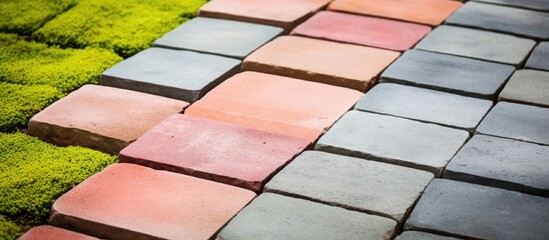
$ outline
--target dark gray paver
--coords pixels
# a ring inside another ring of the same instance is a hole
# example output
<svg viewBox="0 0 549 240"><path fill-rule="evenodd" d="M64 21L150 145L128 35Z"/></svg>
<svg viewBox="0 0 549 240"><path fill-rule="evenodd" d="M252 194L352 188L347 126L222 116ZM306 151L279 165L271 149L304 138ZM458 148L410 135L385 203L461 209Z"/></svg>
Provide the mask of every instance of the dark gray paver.
<svg viewBox="0 0 549 240"><path fill-rule="evenodd" d="M530 9L537 10L549 11L549 1L543 0L475 0L478 1L490 3L505 5L517 7Z"/></svg>
<svg viewBox="0 0 549 240"><path fill-rule="evenodd" d="M458 238L449 237L422 232L416 231L405 231L394 240L458 240Z"/></svg>
<svg viewBox="0 0 549 240"><path fill-rule="evenodd" d="M406 52L384 71L380 78L380 82L390 82L399 83L455 93L470 96L490 99L494 99L496 93L510 76L516 68L508 65L449 55L417 50L410 50Z"/></svg>
<svg viewBox="0 0 549 240"><path fill-rule="evenodd" d="M549 72L533 70L518 70L513 75L502 91L499 96L499 100L509 101L549 107Z"/></svg>
<svg viewBox="0 0 549 240"><path fill-rule="evenodd" d="M355 106L356 110L368 111L427 122L435 123L447 126L466 129L472 132L490 109L492 105L491 101L462 96L438 91L395 84L387 83L383 84L379 84L369 91L361 99Z"/></svg>
<svg viewBox="0 0 549 240"><path fill-rule="evenodd" d="M270 193L263 193L239 213L217 236L217 240L227 240L254 239L258 240L301 239L324 239L328 240L337 239L391 239L397 222L390 219L335 207L300 199L288 197Z"/></svg>
<svg viewBox="0 0 549 240"><path fill-rule="evenodd" d="M275 27L235 21L197 17L187 22L163 36L163 37L155 41L155 46L189 50L220 55L242 59L261 46L275 37L282 33L283 29Z"/></svg>
<svg viewBox="0 0 549 240"><path fill-rule="evenodd" d="M549 234L549 199L507 190L443 179L435 179L429 185L413 211L405 226L409 230L420 230L433 231L471 238L511 240L522 239L546 239Z"/></svg>
<svg viewBox="0 0 549 240"><path fill-rule="evenodd" d="M456 155L449 163L444 172L443 177L451 179L496 187L549 197L549 146L546 146L514 140L481 135L475 135Z"/></svg>
<svg viewBox="0 0 549 240"><path fill-rule="evenodd" d="M430 171L438 176L442 173L442 169L468 138L469 134L465 131L401 118L357 111L350 111L343 116L318 142L315 148L319 150L343 155L359 157Z"/></svg>
<svg viewBox="0 0 549 240"><path fill-rule="evenodd" d="M454 24L458 25L502 32L513 34L530 38L545 39L549 39L549 13L504 6L473 2L467 2L445 21L449 24Z"/></svg>
<svg viewBox="0 0 549 240"><path fill-rule="evenodd" d="M482 134L497 136L508 138L549 145L549 108L545 108L534 106L504 102L499 102L487 115L478 127L476 132Z"/></svg>
<svg viewBox="0 0 549 240"><path fill-rule="evenodd" d="M549 71L549 42L540 42L534 49L528 60L525 65L526 68L545 70Z"/></svg>
<svg viewBox="0 0 549 240"><path fill-rule="evenodd" d="M444 25L435 29L417 44L415 48L424 50L485 60L509 64L517 66L521 64L537 42L529 39L521 38L510 35L486 31L453 26Z"/></svg>
<svg viewBox="0 0 549 240"><path fill-rule="evenodd" d="M315 151L309 151L303 153L295 159L272 179L265 187L265 191L279 193L292 196L297 196L350 209L388 217L402 222L429 182L434 178L433 174L428 172L389 164Z"/></svg>
<svg viewBox="0 0 549 240"><path fill-rule="evenodd" d="M183 100L189 102L193 102L197 100L214 87L227 78L238 72L241 61L234 59L219 56L186 51L174 50L159 48L150 48L139 53L121 62L103 73L100 80L101 84L116 87L158 95Z"/></svg>

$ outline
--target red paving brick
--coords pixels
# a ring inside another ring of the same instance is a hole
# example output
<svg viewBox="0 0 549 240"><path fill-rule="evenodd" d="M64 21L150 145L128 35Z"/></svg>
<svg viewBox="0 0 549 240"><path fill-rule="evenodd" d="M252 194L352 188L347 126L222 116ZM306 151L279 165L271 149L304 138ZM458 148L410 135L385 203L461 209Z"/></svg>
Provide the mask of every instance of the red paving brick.
<svg viewBox="0 0 549 240"><path fill-rule="evenodd" d="M98 240L98 238L93 237L78 233L59 228L51 226L39 226L31 229L19 238L17 240Z"/></svg>
<svg viewBox="0 0 549 240"><path fill-rule="evenodd" d="M401 54L397 52L361 46L333 42L294 36L286 36L278 38L262 47L258 50L246 58L243 64L243 70L263 72L302 79L355 89L362 91L369 89L376 81L379 74L392 62Z"/></svg>
<svg viewBox="0 0 549 240"><path fill-rule="evenodd" d="M417 24L379 18L373 17L367 17L349 14L326 11L317 14L293 30L291 34L296 35L335 41L362 45L398 51L403 51L411 48L432 29L428 26Z"/></svg>
<svg viewBox="0 0 549 240"><path fill-rule="evenodd" d="M255 191L260 191L267 179L286 163L291 160L305 149L309 145L310 141L303 139L256 130L190 116L186 115L176 114L159 124L119 153L120 161L136 163L155 168L177 172L245 188Z"/></svg>
<svg viewBox="0 0 549 240"><path fill-rule="evenodd" d="M114 239L209 239L229 220L256 195L252 192L247 190L179 174L164 171L160 171L132 164L119 163L110 166L101 172L91 177L62 196L53 204L50 224L85 233L101 238Z"/></svg>

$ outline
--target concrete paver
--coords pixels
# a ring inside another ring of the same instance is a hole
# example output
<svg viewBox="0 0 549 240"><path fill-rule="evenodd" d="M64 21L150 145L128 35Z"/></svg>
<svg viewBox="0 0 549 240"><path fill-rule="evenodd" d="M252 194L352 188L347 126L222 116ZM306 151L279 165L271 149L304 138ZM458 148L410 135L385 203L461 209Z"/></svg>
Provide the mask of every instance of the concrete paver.
<svg viewBox="0 0 549 240"><path fill-rule="evenodd" d="M449 237L445 236L437 235L429 233L416 231L404 231L402 234L395 238L395 240L458 240L458 238Z"/></svg>
<svg viewBox="0 0 549 240"><path fill-rule="evenodd" d="M529 68L542 70L549 71L549 42L540 42L534 49L528 60L525 65L526 68Z"/></svg>
<svg viewBox="0 0 549 240"><path fill-rule="evenodd" d="M499 100L523 103L536 105L545 107L549 107L549 72L533 70L519 70L515 72L502 91L499 96Z"/></svg>
<svg viewBox="0 0 549 240"><path fill-rule="evenodd" d="M45 225L43 226L34 227L18 238L18 240L100 240L97 238L89 236L79 233L70 231L60 228Z"/></svg>
<svg viewBox="0 0 549 240"><path fill-rule="evenodd" d="M500 5L504 5L517 7L536 10L549 11L549 2L541 0L475 0L478 1L483 2L492 3Z"/></svg>

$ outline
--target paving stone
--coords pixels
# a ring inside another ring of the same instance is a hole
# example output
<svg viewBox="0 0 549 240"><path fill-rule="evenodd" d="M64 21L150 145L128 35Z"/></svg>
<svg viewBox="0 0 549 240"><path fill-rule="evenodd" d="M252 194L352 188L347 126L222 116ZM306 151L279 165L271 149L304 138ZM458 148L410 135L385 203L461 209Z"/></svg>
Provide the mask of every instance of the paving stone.
<svg viewBox="0 0 549 240"><path fill-rule="evenodd" d="M535 44L535 41L504 34L485 31L452 26L441 26L435 29L416 45L416 48L419 49L448 54L461 56L490 61L509 64L516 66L522 64L525 59Z"/></svg>
<svg viewBox="0 0 549 240"><path fill-rule="evenodd" d="M197 17L187 22L163 36L163 37L155 41L154 45L160 47L165 47L175 49L189 50L243 59L253 51L282 33L283 29L276 27L235 21Z"/></svg>
<svg viewBox="0 0 549 240"><path fill-rule="evenodd" d="M512 6L536 10L549 11L549 2L548 2L544 0L475 0L478 1L497 4Z"/></svg>
<svg viewBox="0 0 549 240"><path fill-rule="evenodd" d="M103 73L100 80L101 84L121 88L192 102L197 100L221 82L239 71L240 61L235 59L212 55L193 52L158 48L150 48L139 53L121 62Z"/></svg>
<svg viewBox="0 0 549 240"><path fill-rule="evenodd" d="M340 42L369 46L398 51L404 51L412 47L432 29L428 26L385 19L372 17L365 17L356 15L326 11L324 11L315 15L292 31L292 35L310 37Z"/></svg>
<svg viewBox="0 0 549 240"><path fill-rule="evenodd" d="M499 102L495 106L486 116L477 129L477 133L502 137L549 145L549 109L535 106L503 102Z"/></svg>
<svg viewBox="0 0 549 240"><path fill-rule="evenodd" d="M549 71L549 42L540 42L534 49L528 60L525 65L526 68L530 68Z"/></svg>
<svg viewBox="0 0 549 240"><path fill-rule="evenodd" d="M425 24L435 26L441 24L448 16L462 5L462 3L456 1L440 0L370 0L366 1L362 0L337 0L329 5L329 10L347 12L358 14L369 15Z"/></svg>
<svg viewBox="0 0 549 240"><path fill-rule="evenodd" d="M217 237L218 240L255 239L269 240L282 239L353 239L390 239L394 233L396 224L394 220L353 211L300 199L287 197L276 194L263 193L239 213L220 233Z"/></svg>
<svg viewBox="0 0 549 240"><path fill-rule="evenodd" d="M441 125L465 129L469 131L473 131L493 105L491 101L473 98L432 90L389 83L383 83L377 85L369 91L361 99L355 106L356 110L366 111L395 116L426 122L436 123Z"/></svg>
<svg viewBox="0 0 549 240"><path fill-rule="evenodd" d="M549 72L532 70L518 70L513 75L499 96L499 100L516 102L537 105L545 107L549 107Z"/></svg>
<svg viewBox="0 0 549 240"><path fill-rule="evenodd" d="M549 39L549 13L496 5L473 2L468 2L446 20L446 23L489 30L493 30L531 38L544 39Z"/></svg>
<svg viewBox="0 0 549 240"><path fill-rule="evenodd" d="M245 72L236 75L227 80L189 108L184 113L261 130L303 138L313 142L358 101L363 94L355 90L296 79L267 74L252 72Z"/></svg>
<svg viewBox="0 0 549 240"><path fill-rule="evenodd" d="M443 54L417 50L408 50L390 66L383 72L380 78L380 82L389 82L398 83L460 94L463 95L491 99L496 99L496 94L502 87L505 82L516 69L512 66Z"/></svg>
<svg viewBox="0 0 549 240"><path fill-rule="evenodd" d="M549 157L549 146L544 146L536 144L513 140L481 135L475 135L457 154L449 163L444 172L443 177L451 179L518 191L549 197Z"/></svg>
<svg viewBox="0 0 549 240"><path fill-rule="evenodd" d="M346 87L363 91L370 88L375 82L379 73L398 57L400 53L387 50L373 48L293 36L284 36L276 39L260 48L245 59L243 65L243 70L263 72L290 77L334 85Z"/></svg>
<svg viewBox="0 0 549 240"><path fill-rule="evenodd" d="M31 229L22 236L17 239L20 240L98 240L98 238L93 237L78 233L59 228L51 226L39 226Z"/></svg>
<svg viewBox="0 0 549 240"><path fill-rule="evenodd" d="M422 232L416 231L405 231L394 240L458 240L458 238L449 237Z"/></svg>
<svg viewBox="0 0 549 240"><path fill-rule="evenodd" d="M180 114L176 114L159 124L137 140L121 151L119 157L121 162L135 163L157 169L177 172L249 189L255 191L260 191L267 179L288 162L300 153L311 143L307 140L236 126Z"/></svg>
<svg viewBox="0 0 549 240"><path fill-rule="evenodd" d="M278 193L291 196L297 196L349 209L387 217L402 222L427 185L435 177L432 173L395 165L315 151L309 151L300 155L273 178L265 187L265 191Z"/></svg>
<svg viewBox="0 0 549 240"><path fill-rule="evenodd" d="M318 142L315 149L349 156L360 157L429 171L439 176L447 163L469 137L468 132L460 130L389 116L356 111L350 111L341 118Z"/></svg>
<svg viewBox="0 0 549 240"><path fill-rule="evenodd" d="M548 214L549 208L549 199L506 190L443 179L435 179L428 186L406 223L405 229L433 231L469 238L482 239L545 239L549 234Z"/></svg>
<svg viewBox="0 0 549 240"><path fill-rule="evenodd" d="M95 85L86 85L56 102L37 114L29 121L28 134L48 142L63 146L72 145L83 146L116 155L119 151L138 138L154 126L173 114L181 112L188 106L186 102L127 90Z"/></svg>
<svg viewBox="0 0 549 240"><path fill-rule="evenodd" d="M107 239L209 239L256 195L250 191L188 176L164 171L159 171L133 164L118 163L110 166L101 172L91 177L62 196L53 204L50 224Z"/></svg>

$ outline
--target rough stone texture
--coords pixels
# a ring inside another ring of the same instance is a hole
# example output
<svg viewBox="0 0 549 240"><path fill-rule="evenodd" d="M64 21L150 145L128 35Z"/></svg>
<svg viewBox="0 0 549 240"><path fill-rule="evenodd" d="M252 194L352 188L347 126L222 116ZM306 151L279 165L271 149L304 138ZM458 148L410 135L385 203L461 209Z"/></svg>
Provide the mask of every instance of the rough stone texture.
<svg viewBox="0 0 549 240"><path fill-rule="evenodd" d="M525 65L526 68L530 68L549 71L549 42L540 42L535 48L529 58Z"/></svg>
<svg viewBox="0 0 549 240"><path fill-rule="evenodd" d="M549 145L549 109L535 106L503 102L499 102L487 115L477 129L477 133L502 137Z"/></svg>
<svg viewBox="0 0 549 240"><path fill-rule="evenodd" d="M244 70L264 72L279 75L346 87L363 91L370 88L374 84L379 74L392 62L399 56L398 52L361 46L359 46L293 36L284 36L276 39L260 48L245 59L243 65Z"/></svg>
<svg viewBox="0 0 549 240"><path fill-rule="evenodd" d="M253 51L282 33L283 29L275 27L235 21L197 17L187 22L163 36L163 37L155 41L154 46L195 51L243 59Z"/></svg>
<svg viewBox="0 0 549 240"><path fill-rule="evenodd" d="M474 0L477 1L505 5L523 8L536 10L549 11L549 3L545 0Z"/></svg>
<svg viewBox="0 0 549 240"><path fill-rule="evenodd" d="M481 135L475 135L457 154L449 163L444 172L443 177L451 179L485 185L549 197L549 154L549 146L544 146L536 144L513 140Z"/></svg>
<svg viewBox="0 0 549 240"><path fill-rule="evenodd" d="M300 153L309 145L310 141L277 134L260 131L184 115L176 114L159 124L137 140L121 151L119 157L121 162L135 163L162 170L168 170L245 188L255 191L260 191L266 180L280 168Z"/></svg>
<svg viewBox="0 0 549 240"><path fill-rule="evenodd" d="M469 131L473 131L493 105L491 101L473 98L432 90L389 83L377 84L355 105L355 109L365 111L378 113L401 117L425 122L429 122L447 126L465 129Z"/></svg>
<svg viewBox="0 0 549 240"><path fill-rule="evenodd" d="M358 14L368 15L420 23L435 26L441 24L448 16L462 5L462 3L456 1L440 0L370 0L366 1L362 0L337 0L329 5L329 10L348 12Z"/></svg>
<svg viewBox="0 0 549 240"><path fill-rule="evenodd" d="M366 239L390 239L394 233L396 224L394 220L366 214L304 200L268 193L263 193L237 215L217 236L217 240L259 239L266 240L293 239L316 239L320 240L345 239L351 240Z"/></svg>
<svg viewBox="0 0 549 240"><path fill-rule="evenodd" d="M349 14L326 11L322 11L294 29L291 34L328 40L375 47L398 51L404 51L412 47L432 29L430 27L422 25L372 17L366 17Z"/></svg>
<svg viewBox="0 0 549 240"><path fill-rule="evenodd" d="M22 236L17 239L20 240L98 240L98 238L93 237L59 228L51 226L39 226L31 229Z"/></svg>
<svg viewBox="0 0 549 240"><path fill-rule="evenodd" d="M496 5L473 2L468 2L445 21L449 24L452 24L489 30L504 32L529 38L544 39L549 39L549 13Z"/></svg>
<svg viewBox="0 0 549 240"><path fill-rule="evenodd" d="M468 132L460 130L394 117L356 111L349 111L317 142L316 149L333 153L376 160L429 171L439 176L447 163L469 137Z"/></svg>
<svg viewBox="0 0 549 240"><path fill-rule="evenodd" d="M481 239L500 239L504 240L525 239L546 239L549 234L548 216L549 208L549 199L501 189L442 179L434 179L427 188L412 213L406 224L405 228L409 230L424 230L450 234L458 236Z"/></svg>
<svg viewBox="0 0 549 240"><path fill-rule="evenodd" d="M95 85L86 85L51 105L36 115L29 121L28 130L29 135L38 137L42 140L62 146L75 145L87 147L116 155L119 151L138 138L154 126L173 114L182 112L188 103L181 101L127 90Z"/></svg>
<svg viewBox="0 0 549 240"><path fill-rule="evenodd" d="M432 173L404 167L361 159L314 151L310 151L302 154L294 160L272 179L265 187L265 191L300 197L346 208L386 217L402 222L427 185L435 177Z"/></svg>
<svg viewBox="0 0 549 240"><path fill-rule="evenodd" d="M100 83L104 85L127 89L192 102L197 100L221 82L239 71L240 61L235 59L218 56L187 51L174 50L159 48L150 48L139 53L121 62L104 72L101 76Z"/></svg>
<svg viewBox="0 0 549 240"><path fill-rule="evenodd" d="M81 232L101 238L113 239L209 239L227 222L250 201L255 197L254 193L247 190L179 174L156 170L132 164L119 163L110 166L103 171L91 177L62 196L53 204L50 224Z"/></svg>
<svg viewBox="0 0 549 240"><path fill-rule="evenodd" d="M422 232L416 231L405 231L394 240L458 240L458 238L449 237Z"/></svg>
<svg viewBox="0 0 549 240"><path fill-rule="evenodd" d="M511 75L516 68L505 64L492 63L468 58L417 50L408 50L381 74L380 82L392 82L427 88L455 93L463 95L491 99L496 99L495 95Z"/></svg>
<svg viewBox="0 0 549 240"><path fill-rule="evenodd" d="M276 133L284 134L306 139L313 142L358 101L363 94L355 90L273 75L253 72L246 72L236 75L227 80L208 94L201 100L192 105L185 113L192 115Z"/></svg>
<svg viewBox="0 0 549 240"><path fill-rule="evenodd" d="M518 70L513 75L502 91L499 96L499 100L516 102L537 105L545 107L549 107L549 72L532 70Z"/></svg>
<svg viewBox="0 0 549 240"><path fill-rule="evenodd" d="M485 31L452 26L441 26L435 29L416 45L416 48L424 50L485 60L509 64L516 66L522 64L529 53L536 43L535 41L504 34Z"/></svg>

